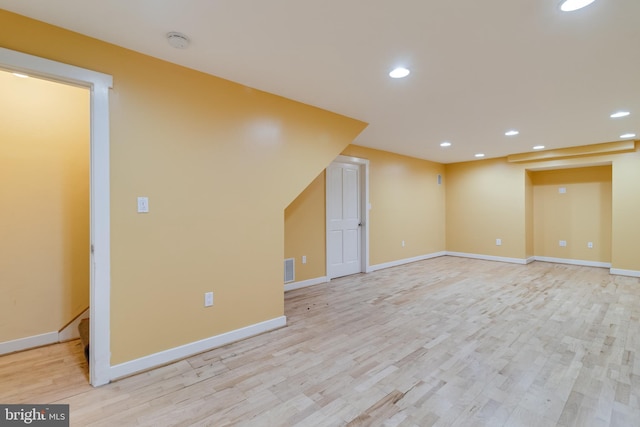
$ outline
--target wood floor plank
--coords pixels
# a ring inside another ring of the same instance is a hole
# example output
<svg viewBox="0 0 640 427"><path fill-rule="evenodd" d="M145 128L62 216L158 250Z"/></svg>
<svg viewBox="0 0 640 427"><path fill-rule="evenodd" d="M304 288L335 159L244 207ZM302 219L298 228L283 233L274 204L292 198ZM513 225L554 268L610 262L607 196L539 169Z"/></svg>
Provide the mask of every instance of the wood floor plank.
<svg viewBox="0 0 640 427"><path fill-rule="evenodd" d="M285 293L287 327L182 360L96 389L87 384L87 366L78 340L0 357L0 403L69 403L72 425L83 426L432 426L640 426L640 279L610 275L607 269L545 263L519 265L451 257L443 257L339 279L324 284Z"/></svg>

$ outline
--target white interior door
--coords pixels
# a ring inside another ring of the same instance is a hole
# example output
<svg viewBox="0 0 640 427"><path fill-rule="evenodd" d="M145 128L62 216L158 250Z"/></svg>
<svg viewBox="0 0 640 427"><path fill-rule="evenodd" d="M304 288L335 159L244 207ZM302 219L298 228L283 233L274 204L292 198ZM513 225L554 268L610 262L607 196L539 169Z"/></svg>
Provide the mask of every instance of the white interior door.
<svg viewBox="0 0 640 427"><path fill-rule="evenodd" d="M362 228L360 180L360 167L354 164L332 163L327 169L327 274L329 278L334 278L361 272L361 232Z"/></svg>

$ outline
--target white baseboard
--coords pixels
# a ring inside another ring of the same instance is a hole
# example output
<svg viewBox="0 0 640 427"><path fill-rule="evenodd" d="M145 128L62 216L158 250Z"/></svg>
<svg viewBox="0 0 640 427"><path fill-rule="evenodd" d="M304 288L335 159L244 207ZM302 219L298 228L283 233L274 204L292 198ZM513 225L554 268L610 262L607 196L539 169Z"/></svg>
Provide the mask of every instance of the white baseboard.
<svg viewBox="0 0 640 427"><path fill-rule="evenodd" d="M534 256L535 260L537 261L554 263L567 264L573 265L594 267L609 268L611 267L611 263L594 261L580 260L566 259L550 257Z"/></svg>
<svg viewBox="0 0 640 427"><path fill-rule="evenodd" d="M493 256L489 255L477 254L466 253L446 251L446 255L451 256L467 258L478 259L483 260L503 262L519 264L527 264L532 262L531 258L523 259L525 258L514 258Z"/></svg>
<svg viewBox="0 0 640 427"><path fill-rule="evenodd" d="M58 341L58 331L57 331L47 333L13 340L0 343L0 355L2 355L37 347L57 343Z"/></svg>
<svg viewBox="0 0 640 427"><path fill-rule="evenodd" d="M80 338L78 326L83 319L89 318L90 312L89 308L74 319L71 323L61 330L58 334L58 341L63 342L75 339Z"/></svg>
<svg viewBox="0 0 640 427"><path fill-rule="evenodd" d="M329 282L329 278L326 276L310 279L302 281L284 284L284 292L315 285Z"/></svg>
<svg viewBox="0 0 640 427"><path fill-rule="evenodd" d="M371 272L392 267L398 266L410 263L424 260L438 257L443 256L447 254L444 250L440 252L432 253L410 258L402 259L385 263L370 266L367 272Z"/></svg>
<svg viewBox="0 0 640 427"><path fill-rule="evenodd" d="M167 364L218 347L237 341L286 326L286 316L282 316L276 318L245 327L215 336L156 353L116 365L110 367L110 376L111 380L120 378Z"/></svg>
<svg viewBox="0 0 640 427"><path fill-rule="evenodd" d="M0 355L6 354L52 344L71 340L79 338L78 325L82 319L89 317L89 309L87 309L62 330L18 339L1 343L0 344Z"/></svg>
<svg viewBox="0 0 640 427"><path fill-rule="evenodd" d="M634 270L627 270L623 269L611 268L610 270L610 274L617 275L633 277L640 277L640 271Z"/></svg>
<svg viewBox="0 0 640 427"><path fill-rule="evenodd" d="M529 264L535 261L536 261L536 257L534 256L530 257L529 257L525 259L525 264Z"/></svg>

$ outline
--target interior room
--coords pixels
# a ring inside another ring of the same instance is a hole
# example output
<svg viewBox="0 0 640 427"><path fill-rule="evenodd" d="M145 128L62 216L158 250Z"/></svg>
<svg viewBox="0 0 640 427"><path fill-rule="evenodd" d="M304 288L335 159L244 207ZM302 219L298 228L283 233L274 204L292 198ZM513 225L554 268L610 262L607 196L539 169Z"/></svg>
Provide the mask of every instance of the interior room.
<svg viewBox="0 0 640 427"><path fill-rule="evenodd" d="M403 6L361 0L340 4L293 4L289 2L87 3L0 0L0 260L0 404L69 404L72 425L634 425L640 417L640 315L640 105L638 1L553 1L444 3L408 1Z"/></svg>

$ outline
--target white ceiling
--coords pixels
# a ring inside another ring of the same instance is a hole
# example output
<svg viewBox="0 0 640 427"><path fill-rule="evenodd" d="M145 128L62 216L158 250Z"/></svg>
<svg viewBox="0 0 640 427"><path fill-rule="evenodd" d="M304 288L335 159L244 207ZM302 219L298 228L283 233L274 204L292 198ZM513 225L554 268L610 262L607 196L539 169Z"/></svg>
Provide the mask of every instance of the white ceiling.
<svg viewBox="0 0 640 427"><path fill-rule="evenodd" d="M532 146L542 144L548 149L620 140L621 133L640 133L640 0L598 0L587 8L571 13L560 12L558 0L315 0L55 0L0 0L2 8L159 58L368 122L370 126L355 140L356 144L445 163L473 160L475 153L484 152L487 158L531 151ZM187 50L172 49L164 35L172 30L188 34L192 42ZM389 79L388 72L398 64L412 69L409 77L399 80ZM613 120L608 115L618 110L629 110L631 116ZM521 132L517 137L505 137L504 131L514 128ZM438 144L448 140L454 145L444 150Z"/></svg>

